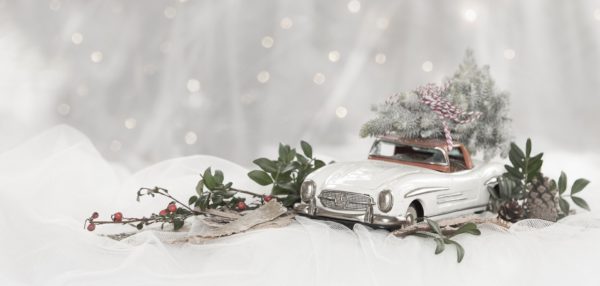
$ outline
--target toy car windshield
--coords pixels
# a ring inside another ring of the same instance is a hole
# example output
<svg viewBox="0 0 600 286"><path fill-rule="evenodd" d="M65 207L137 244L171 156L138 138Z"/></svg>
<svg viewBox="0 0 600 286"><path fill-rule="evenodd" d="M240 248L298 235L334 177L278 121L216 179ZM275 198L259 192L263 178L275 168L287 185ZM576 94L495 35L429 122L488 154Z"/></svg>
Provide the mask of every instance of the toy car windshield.
<svg viewBox="0 0 600 286"><path fill-rule="evenodd" d="M381 140L377 140L373 145L370 152L370 156L382 157L388 159L400 161L419 163L426 164L447 165L448 163L443 151L439 148L433 147L428 147L409 145L393 142Z"/></svg>

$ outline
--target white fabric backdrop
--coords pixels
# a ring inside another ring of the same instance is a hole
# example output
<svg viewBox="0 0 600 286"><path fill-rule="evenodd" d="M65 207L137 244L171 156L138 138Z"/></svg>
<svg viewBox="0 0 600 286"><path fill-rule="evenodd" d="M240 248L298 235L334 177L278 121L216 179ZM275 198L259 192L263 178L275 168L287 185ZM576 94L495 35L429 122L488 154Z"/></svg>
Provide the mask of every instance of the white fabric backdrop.
<svg viewBox="0 0 600 286"><path fill-rule="evenodd" d="M243 165L273 149L279 141L294 144L304 139L343 159L352 160L366 156L368 141L358 139L359 126L371 117L370 106L396 92L411 89L428 82L438 82L453 73L468 47L473 48L480 64L489 64L499 87L511 93L513 125L519 143L530 135L534 142L549 142L552 149L596 151L600 141L598 123L600 58L600 0L549 1L545 0L426 0L386 0L368 1L346 0L253 0L0 0L0 149L5 149L57 123L67 123L85 132L105 157L138 169L166 159L186 155L211 154ZM347 113L343 119L336 116L337 107L346 107ZM432 62L431 71L422 69L425 62Z"/></svg>
<svg viewBox="0 0 600 286"><path fill-rule="evenodd" d="M246 178L246 170L238 165L210 156L192 156L162 162L132 174L120 167L115 167L101 157L91 142L82 134L68 126L57 126L7 152L0 154L0 285L216 285L509 285L600 285L600 278L596 273L600 258L600 194L593 182L583 196L591 205L593 213L582 212L549 227L534 229L526 223L513 227L507 234L486 226L481 237L460 236L456 239L467 249L463 263L457 264L454 251L450 247L439 256L433 255L434 242L412 237L402 240L388 235L387 231L371 230L358 224L353 231L336 224L302 218L286 228L261 230L212 241L202 245L171 245L160 243L160 233L143 232L124 242L117 242L96 234L119 232L122 228L100 227L93 234L83 229L83 220L93 211L99 211L103 217L119 209L129 215L140 215L163 208L166 201L159 199L146 199L139 203L134 200L137 187L159 185L170 189L175 196L186 198L192 193L200 171L209 165L224 170L226 177L242 188L259 188ZM599 159L588 156L585 160L573 154L565 154L564 161L547 159L549 169L564 168L571 164L579 166L568 173L582 175L595 173L589 179L598 180L599 167L588 162Z"/></svg>

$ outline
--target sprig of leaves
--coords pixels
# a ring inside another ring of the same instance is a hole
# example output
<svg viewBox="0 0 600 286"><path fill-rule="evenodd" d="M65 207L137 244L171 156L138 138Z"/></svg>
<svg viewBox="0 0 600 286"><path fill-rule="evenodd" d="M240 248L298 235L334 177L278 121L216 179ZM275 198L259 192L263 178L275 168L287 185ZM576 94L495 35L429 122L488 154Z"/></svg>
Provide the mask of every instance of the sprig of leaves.
<svg viewBox="0 0 600 286"><path fill-rule="evenodd" d="M531 158L532 146L531 139L527 138L525 152L513 142L510 143L509 159L512 165L504 165L507 172L505 175L519 182L522 187L533 178L540 174L543 163L542 157L544 153L540 153L532 157Z"/></svg>
<svg viewBox="0 0 600 286"><path fill-rule="evenodd" d="M436 244L435 255L439 254L443 252L447 245L454 245L456 249L457 253L457 262L459 263L463 260L465 253L464 248L456 241L451 238L461 234L465 234L480 235L481 233L476 224L471 222L465 224L456 230L445 234L443 230L440 227L438 223L430 219L426 219L427 223L432 230L428 232L426 231L418 231L412 234L419 237L428 238L432 238Z"/></svg>
<svg viewBox="0 0 600 286"><path fill-rule="evenodd" d="M271 194L278 197L283 197L282 202L286 207L290 207L300 199L300 187L307 175L326 165L323 161L313 157L313 151L311 145L305 141L301 141L300 143L303 154L298 153L295 148L291 148L289 145L279 144L278 157L275 161L267 158L259 158L253 161L260 169L249 171L248 176L255 182L263 186L267 186L272 185Z"/></svg>
<svg viewBox="0 0 600 286"><path fill-rule="evenodd" d="M582 178L577 179L573 184L570 191L570 195L567 195L566 192L568 183L567 180L567 175L562 171L558 181L559 201L559 206L563 214L562 215L563 217L568 215L570 210L570 206L569 202L564 197L570 197L573 202L578 206L589 211L590 211L590 208L586 201L578 196L574 196L583 190L590 182L589 180Z"/></svg>
<svg viewBox="0 0 600 286"><path fill-rule="evenodd" d="M213 172L209 166L201 175L201 179L196 186L196 195L191 196L188 201L188 204L198 208L203 211L207 209L212 209L222 207L226 207L233 210L237 204L241 202L245 202L246 198L235 196L239 193L243 193L248 194L254 197L260 197L262 203L262 195L246 191L235 189L232 182L224 183L224 173L220 170L216 170ZM252 209L259 206L248 206L248 209Z"/></svg>

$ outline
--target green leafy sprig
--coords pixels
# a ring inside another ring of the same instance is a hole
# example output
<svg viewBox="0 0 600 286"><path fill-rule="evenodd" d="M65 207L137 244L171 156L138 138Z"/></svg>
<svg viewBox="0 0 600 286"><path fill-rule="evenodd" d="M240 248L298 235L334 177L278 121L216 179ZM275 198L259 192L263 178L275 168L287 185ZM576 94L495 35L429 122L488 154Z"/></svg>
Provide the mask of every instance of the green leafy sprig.
<svg viewBox="0 0 600 286"><path fill-rule="evenodd" d="M559 206L562 212L563 217L568 215L570 210L570 203L564 198L570 197L573 202L578 206L589 211L590 211L590 208L586 201L578 196L574 196L583 190L590 182L586 179L580 178L575 181L571 187L569 196L566 194L567 186L567 175L562 171L558 181L559 201Z"/></svg>
<svg viewBox="0 0 600 286"><path fill-rule="evenodd" d="M300 199L300 187L307 175L326 165L323 161L313 157L313 153L311 145L305 141L301 141L302 154L298 153L295 148L291 148L289 145L279 144L278 156L277 160L273 160L266 158L259 158L253 161L261 170L251 170L247 175L255 182L263 186L267 186L272 185L271 190L271 195L282 198L282 202L286 207L290 207Z"/></svg>
<svg viewBox="0 0 600 286"><path fill-rule="evenodd" d="M463 260L465 253L464 248L456 241L451 238L461 234L465 234L480 235L481 231L478 229L476 224L471 222L465 224L455 230L443 231L437 222L429 219L425 219L427 223L431 229L431 231L419 231L409 234L420 237L427 238L432 238L436 244L435 255L439 254L443 252L447 245L454 245L456 249L457 255L457 262L459 263Z"/></svg>
<svg viewBox="0 0 600 286"><path fill-rule="evenodd" d="M262 204L264 201L264 195L234 188L232 182L224 183L224 173L220 170L215 170L214 174L209 166L201 175L201 180L197 183L196 190L197 194L190 197L187 204L197 207L202 210L224 207L235 209L241 202L245 204L246 198L235 196L239 193L247 194L261 199ZM253 209L258 207L258 205L244 207L244 209Z"/></svg>

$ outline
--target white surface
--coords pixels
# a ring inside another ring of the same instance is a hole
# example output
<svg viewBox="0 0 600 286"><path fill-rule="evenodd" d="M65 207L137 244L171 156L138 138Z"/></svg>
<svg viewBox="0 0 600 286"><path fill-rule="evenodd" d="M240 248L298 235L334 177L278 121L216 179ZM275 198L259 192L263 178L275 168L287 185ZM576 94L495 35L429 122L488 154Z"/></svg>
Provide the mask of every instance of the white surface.
<svg viewBox="0 0 600 286"><path fill-rule="evenodd" d="M176 159L156 164L132 175L107 163L82 134L68 127L58 126L0 156L0 285L304 285L583 285L600 285L600 278L596 273L600 255L600 214L596 211L573 216L560 223L535 231L523 224L506 233L484 227L482 237L460 236L456 238L467 249L464 261L458 265L452 246L439 256L434 256L434 242L412 237L402 240L390 236L384 231L375 231L359 225L352 231L335 224L299 218L297 223L285 228L262 230L217 240L201 245L166 245L160 242L160 233L143 232L133 238L134 244L114 241L96 235L102 232L115 232L121 229L100 227L93 233L83 230L83 220L93 211L100 211L102 218L119 209L127 215L140 215L161 209L168 202L160 199L146 199L136 204L135 193L138 187L159 185L170 189L174 195L185 199L192 193L200 171L209 165L224 170L227 180L233 180L239 188L256 188L245 176L246 170L234 164L210 156L196 156ZM568 163L569 156L556 155L564 160L563 167L572 164L577 168L567 170L569 174L599 173L584 157L577 164ZM596 186L592 183L584 193L593 210L600 210L600 202ZM594 182L598 177L587 177Z"/></svg>

